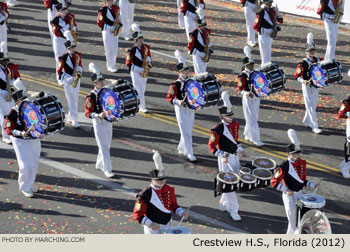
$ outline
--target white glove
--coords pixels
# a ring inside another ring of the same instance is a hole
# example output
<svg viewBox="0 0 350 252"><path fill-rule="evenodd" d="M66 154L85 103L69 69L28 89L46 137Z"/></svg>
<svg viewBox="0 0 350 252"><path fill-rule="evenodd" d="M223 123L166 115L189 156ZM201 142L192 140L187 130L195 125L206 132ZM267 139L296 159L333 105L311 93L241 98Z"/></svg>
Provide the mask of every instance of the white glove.
<svg viewBox="0 0 350 252"><path fill-rule="evenodd" d="M152 59L148 56L146 59L147 62L150 63L152 62Z"/></svg>
<svg viewBox="0 0 350 252"><path fill-rule="evenodd" d="M65 85L71 85L73 83L74 79L74 77L69 77L64 80Z"/></svg>

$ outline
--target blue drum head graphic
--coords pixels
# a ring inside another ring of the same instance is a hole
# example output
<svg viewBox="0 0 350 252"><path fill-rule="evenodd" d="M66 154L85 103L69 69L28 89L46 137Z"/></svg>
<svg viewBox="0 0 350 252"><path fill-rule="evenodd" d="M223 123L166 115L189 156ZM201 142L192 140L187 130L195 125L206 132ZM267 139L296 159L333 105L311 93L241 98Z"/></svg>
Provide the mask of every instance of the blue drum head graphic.
<svg viewBox="0 0 350 252"><path fill-rule="evenodd" d="M269 84L264 74L256 71L251 74L251 84L253 84L254 89L256 93L259 97L267 96L271 91L270 87L269 89Z"/></svg>
<svg viewBox="0 0 350 252"><path fill-rule="evenodd" d="M324 87L326 82L326 77L324 73L322 68L320 66L316 65L315 65L311 67L311 75L315 85L318 87ZM316 84L316 81L318 81L318 84Z"/></svg>
<svg viewBox="0 0 350 252"><path fill-rule="evenodd" d="M202 88L200 83L191 79L186 82L186 91L187 95L191 108L195 109L199 107L201 107L205 105L205 97L204 92ZM191 101L193 101L196 103L192 104L191 105Z"/></svg>
<svg viewBox="0 0 350 252"><path fill-rule="evenodd" d="M35 131L39 132L40 134L44 134L45 132L46 126L44 118L40 111L39 107L33 103L29 101L23 101L20 107L20 121L25 123L27 127L28 128L29 128L34 124ZM35 134L31 134L33 138L36 138Z"/></svg>
<svg viewBox="0 0 350 252"><path fill-rule="evenodd" d="M102 88L99 94L99 103L103 108L106 113L107 111L107 120L111 122L114 121L113 116L117 118L118 120L121 116L121 103L116 94L116 93L111 90L107 88Z"/></svg>

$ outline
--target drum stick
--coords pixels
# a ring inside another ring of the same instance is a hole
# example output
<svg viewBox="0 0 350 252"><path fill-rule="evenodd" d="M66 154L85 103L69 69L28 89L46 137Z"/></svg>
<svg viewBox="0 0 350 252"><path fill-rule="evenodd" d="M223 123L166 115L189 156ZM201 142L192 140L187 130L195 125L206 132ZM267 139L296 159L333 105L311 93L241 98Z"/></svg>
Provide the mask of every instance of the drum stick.
<svg viewBox="0 0 350 252"><path fill-rule="evenodd" d="M183 215L179 223L176 228L177 231L178 229L182 223L184 219L184 217Z"/></svg>
<svg viewBox="0 0 350 252"><path fill-rule="evenodd" d="M315 194L317 191L319 187L321 182L319 184L315 189L312 194Z"/></svg>

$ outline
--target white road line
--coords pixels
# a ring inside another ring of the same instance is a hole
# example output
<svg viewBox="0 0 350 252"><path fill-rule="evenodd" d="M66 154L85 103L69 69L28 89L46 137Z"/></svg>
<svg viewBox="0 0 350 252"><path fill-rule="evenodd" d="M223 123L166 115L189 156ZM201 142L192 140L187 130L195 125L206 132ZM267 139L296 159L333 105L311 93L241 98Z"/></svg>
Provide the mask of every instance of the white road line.
<svg viewBox="0 0 350 252"><path fill-rule="evenodd" d="M170 58L176 59L176 60L178 59L174 56L170 55L160 52L156 51L151 49L151 52L157 54ZM187 60L187 62L189 62L193 64L193 61ZM183 55L185 56L184 52Z"/></svg>
<svg viewBox="0 0 350 252"><path fill-rule="evenodd" d="M115 182L110 181L106 179L81 170L75 168L62 163L42 157L40 159L40 163L53 168L79 177L83 179L86 179L96 184L102 185L111 189L118 192L125 194L129 196L136 197L137 192L136 194L135 190L129 188L121 185ZM204 223L208 223L211 225L231 231L231 233L249 233L246 231L227 224L206 216L189 210L189 216L194 219L200 221L204 224ZM14 153L12 146L0 142L0 149L6 150Z"/></svg>

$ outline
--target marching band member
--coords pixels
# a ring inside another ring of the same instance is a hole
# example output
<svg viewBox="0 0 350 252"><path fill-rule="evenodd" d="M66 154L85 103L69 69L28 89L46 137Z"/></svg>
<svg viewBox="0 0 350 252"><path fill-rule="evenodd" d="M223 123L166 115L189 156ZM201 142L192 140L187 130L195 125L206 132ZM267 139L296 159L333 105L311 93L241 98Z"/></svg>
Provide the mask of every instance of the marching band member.
<svg viewBox="0 0 350 252"><path fill-rule="evenodd" d="M258 36L259 48L261 59L262 60L261 65L271 62L271 55L272 45L273 33L280 30L280 28L276 22L283 23L283 19L279 12L277 7L272 7L273 0L263 0L264 8L259 12L256 15L254 26L254 29L259 33ZM275 30L273 29L275 25Z"/></svg>
<svg viewBox="0 0 350 252"><path fill-rule="evenodd" d="M4 116L9 112L11 108L15 105L11 95L9 92L9 87L13 87L17 90L23 90L25 93L25 88L23 84L19 73L17 64L9 63L9 59L7 55L7 47L6 42L2 42L0 48L1 46L0 59L0 126L2 130L2 141L8 144L11 144L10 136L6 133L4 125Z"/></svg>
<svg viewBox="0 0 350 252"><path fill-rule="evenodd" d="M183 0L177 0L177 4L178 16L178 24L180 29L185 29L185 26L184 15L181 10L181 1Z"/></svg>
<svg viewBox="0 0 350 252"><path fill-rule="evenodd" d="M174 107L177 121L178 123L181 136L179 144L177 148L179 155L185 155L189 161L193 162L197 161L196 157L193 155L192 136L195 114L195 110L191 109L188 105L188 100L185 95L185 88L184 84L190 75L190 67L186 64L186 60L182 54L180 50L175 51L175 55L179 62L176 66L177 71L179 72L179 76L177 80L171 85L166 98Z"/></svg>
<svg viewBox="0 0 350 252"><path fill-rule="evenodd" d="M230 171L238 174L240 168L239 153L241 153L243 157L249 157L243 150L242 145L238 142L239 122L237 121L233 121L233 113L231 110L232 106L229 99L229 95L225 90L222 94L222 99L224 102L224 106L219 107L220 118L221 122L215 126L211 131L211 135L208 144L209 149L211 153L218 157L218 167L220 172ZM238 214L239 204L237 200L235 192L228 193L223 193L220 200L220 211L225 211L229 212L232 219L236 221L241 220L241 216Z"/></svg>
<svg viewBox="0 0 350 252"><path fill-rule="evenodd" d="M134 22L134 4L135 0L119 0L120 14L121 18L121 22L123 25L122 33L122 37L126 40L131 40L133 39L131 35L130 36L130 31L131 27Z"/></svg>
<svg viewBox="0 0 350 252"><path fill-rule="evenodd" d="M305 106L306 110L303 122L306 127L310 127L314 133L318 134L323 131L318 127L317 115L316 111L319 89L309 82L312 78L311 73L311 67L315 64L319 64L321 61L323 59L316 56L315 57L316 51L315 45L313 39L313 34L308 32L307 38L307 42L305 46L306 57L298 65L296 71L294 75L294 79L301 83L302 87L302 90L304 98Z"/></svg>
<svg viewBox="0 0 350 252"><path fill-rule="evenodd" d="M180 8L184 16L184 21L187 39L189 40L190 38L190 34L196 27L196 20L198 16L197 12L199 11L203 13L203 8L204 10L205 6L204 0L181 0Z"/></svg>
<svg viewBox="0 0 350 252"><path fill-rule="evenodd" d="M244 12L246 21L247 35L247 44L251 47L255 47L256 45L255 38L256 30L255 32L253 25L254 27L255 18L258 6L256 5L257 0L244 0L240 0L244 8Z"/></svg>
<svg viewBox="0 0 350 252"><path fill-rule="evenodd" d="M54 54L55 52L56 67L58 66L59 58L60 57L66 52L66 49L64 44L67 40L69 35L67 34L71 34L73 36L72 32L77 32L77 26L75 22L75 18L74 14L72 14L68 13L68 4L67 6L63 0L64 3L59 3L56 7L58 13L57 13L55 18L50 22L52 27L53 34L54 34L53 42Z"/></svg>
<svg viewBox="0 0 350 252"><path fill-rule="evenodd" d="M94 89L90 91L88 96L86 97L85 108L85 117L92 119L95 136L97 145L99 149L98 155L96 163L96 169L103 171L106 177L111 178L116 175L112 172L112 167L110 157L110 150L113 134L113 129L112 122L105 120L106 116L107 116L105 111L101 111L98 100L98 94L100 90L104 87L104 79L100 71L94 63L89 63L89 71L92 72L91 79L94 84Z"/></svg>
<svg viewBox="0 0 350 252"><path fill-rule="evenodd" d="M300 143L293 129L288 129L288 136L291 142L286 148L288 155L288 159L282 163L275 169L275 173L272 179L271 184L275 189L282 192L282 197L287 217L289 222L287 232L287 234L294 234L297 230L297 223L296 216L297 210L296 203L298 199L302 196L304 187L308 187L313 188L319 187L320 186L308 181L306 177L306 160L301 159L302 151L300 147Z"/></svg>
<svg viewBox="0 0 350 252"><path fill-rule="evenodd" d="M213 51L211 47L211 43L210 38L211 30L206 27L207 24L205 19L202 15L202 19L200 18L197 19L198 27L190 34L190 38L188 42L188 52L191 56L192 54L194 68L196 76L197 75L206 72L207 64L205 60L206 57L213 53ZM206 52L207 49L207 54ZM209 56L208 59L209 61Z"/></svg>
<svg viewBox="0 0 350 252"><path fill-rule="evenodd" d="M342 118L346 119L346 140L344 146L344 160L341 162L340 167L341 172L344 178L350 178L350 164L349 160L350 154L350 96L345 100L343 100L342 105L339 111L338 112L337 119L341 119Z"/></svg>
<svg viewBox="0 0 350 252"><path fill-rule="evenodd" d="M339 24L342 18L337 21L335 20L337 12L344 12L344 1L338 0L320 0L320 4L317 10L317 14L319 14L321 19L323 19L327 38L327 46L325 56L325 62L329 62L335 59L336 44L339 28Z"/></svg>
<svg viewBox="0 0 350 252"><path fill-rule="evenodd" d="M98 13L97 24L102 30L102 34L105 51L106 57L106 62L107 70L114 73L118 71L118 69L116 66L119 46L118 45L119 35L117 34L117 30L120 29L121 25L119 13L119 5L113 4L113 0L105 0L106 5L99 10Z"/></svg>
<svg viewBox="0 0 350 252"><path fill-rule="evenodd" d="M244 116L246 123L244 131L245 140L250 141L254 144L258 146L263 146L264 144L260 139L260 132L258 122L260 102L260 98L258 96L255 92L250 81L250 77L254 70L254 62L251 56L250 47L246 46L244 49L245 56L242 61L244 66L244 70L239 74L238 79L238 92L242 94L242 105Z"/></svg>
<svg viewBox="0 0 350 252"><path fill-rule="evenodd" d="M73 39L71 36L69 41L68 39L64 44L67 49L67 51L64 55L59 58L59 65L57 69L57 80L60 85L64 86L65 94L69 108L69 112L67 116L67 123L72 125L75 129L80 127L78 120L78 104L79 98L80 82L83 70L82 65L82 55L80 52L76 52L76 45L72 43Z"/></svg>
<svg viewBox="0 0 350 252"><path fill-rule="evenodd" d="M166 178L164 174L164 168L162 163L162 159L158 151L154 151L153 159L155 163L156 169L150 171L151 185L145 188L137 195L137 199L134 207L133 214L134 219L144 226L144 234L162 234L166 229L171 227L170 223L171 221L171 214L172 212L187 219L189 214L183 210L177 203L174 187L170 186L166 184Z"/></svg>
<svg viewBox="0 0 350 252"><path fill-rule="evenodd" d="M150 45L144 43L144 38L138 25L135 22L132 26L132 30L135 32L132 35L134 39L135 43L128 52L126 60L126 65L130 72L133 85L137 91L140 99L139 111L143 113L147 113L145 101L145 93L147 81L148 70L152 67L151 62L152 62Z"/></svg>
<svg viewBox="0 0 350 252"><path fill-rule="evenodd" d="M2 2L0 2L0 43L5 42L7 43L7 29L8 29L7 25L7 21L10 16L10 15L8 11L7 4Z"/></svg>
<svg viewBox="0 0 350 252"><path fill-rule="evenodd" d="M37 190L34 186L37 170L39 163L41 147L40 137L40 133L34 130L34 124L31 128L27 129L22 125L19 119L19 110L21 103L27 98L23 94L23 90L19 90L12 95L15 102L15 105L5 117L5 125L6 133L10 135L11 139L16 155L19 168L18 182L19 184L19 190L21 190L25 197L33 197L33 193L37 192ZM31 134L34 134L36 138L31 137Z"/></svg>

